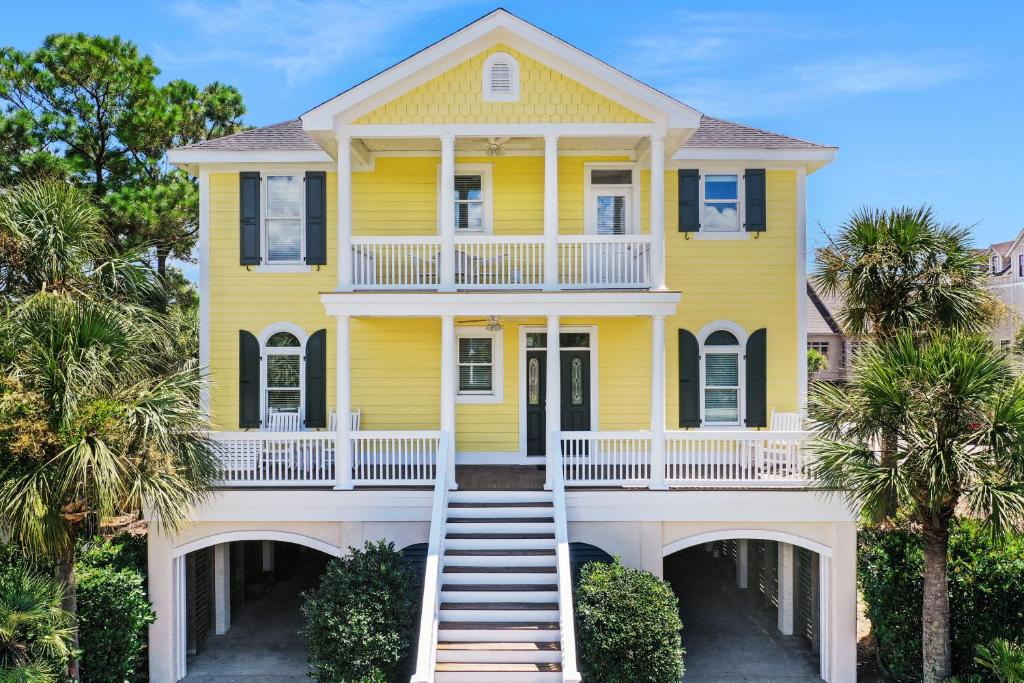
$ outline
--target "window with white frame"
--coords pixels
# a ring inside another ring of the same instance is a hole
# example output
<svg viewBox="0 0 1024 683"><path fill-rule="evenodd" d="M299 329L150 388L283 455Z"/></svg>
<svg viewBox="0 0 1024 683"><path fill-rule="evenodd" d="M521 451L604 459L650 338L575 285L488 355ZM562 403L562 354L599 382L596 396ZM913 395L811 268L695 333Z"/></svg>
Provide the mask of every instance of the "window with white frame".
<svg viewBox="0 0 1024 683"><path fill-rule="evenodd" d="M1024 277L1024 253L1018 255L1018 277Z"/></svg>
<svg viewBox="0 0 1024 683"><path fill-rule="evenodd" d="M454 193L455 201L455 227L457 231L482 231L484 227L484 195L483 191L484 181L483 173L456 173L454 179L455 189Z"/></svg>
<svg viewBox="0 0 1024 683"><path fill-rule="evenodd" d="M303 180L300 175L266 174L263 179L264 226L265 264L295 264L303 262L303 243L304 239L303 220Z"/></svg>
<svg viewBox="0 0 1024 683"><path fill-rule="evenodd" d="M635 190L632 167L623 167L588 167L586 173L588 192L586 214L587 230L589 234L606 235L622 235L636 232L636 223L634 215Z"/></svg>
<svg viewBox="0 0 1024 683"><path fill-rule="evenodd" d="M303 373L303 350L301 341L293 333L286 331L278 331L268 336L262 351L264 371L264 405L267 413L302 413Z"/></svg>
<svg viewBox="0 0 1024 683"><path fill-rule="evenodd" d="M742 351L739 341L733 333L725 330L718 330L709 334L704 341L702 354L703 398L703 425L741 425L741 412L742 374L741 363Z"/></svg>
<svg viewBox="0 0 1024 683"><path fill-rule="evenodd" d="M822 354L827 360L829 353L830 344L826 341L809 341L807 344L807 349L816 351Z"/></svg>
<svg viewBox="0 0 1024 683"><path fill-rule="evenodd" d="M483 71L483 100L488 101L517 101L519 97L519 74L518 63L512 55L504 52L496 52L485 60Z"/></svg>
<svg viewBox="0 0 1024 683"><path fill-rule="evenodd" d="M481 328L465 328L457 331L456 338L457 396L460 402L493 402L501 400L502 394L501 338L499 333L487 331Z"/></svg>
<svg viewBox="0 0 1024 683"><path fill-rule="evenodd" d="M741 175L737 173L704 173L701 178L702 207L701 232L738 232L741 228Z"/></svg>
<svg viewBox="0 0 1024 683"><path fill-rule="evenodd" d="M990 256L989 262L990 268L990 273L994 275L1000 271L1000 257L994 254Z"/></svg>

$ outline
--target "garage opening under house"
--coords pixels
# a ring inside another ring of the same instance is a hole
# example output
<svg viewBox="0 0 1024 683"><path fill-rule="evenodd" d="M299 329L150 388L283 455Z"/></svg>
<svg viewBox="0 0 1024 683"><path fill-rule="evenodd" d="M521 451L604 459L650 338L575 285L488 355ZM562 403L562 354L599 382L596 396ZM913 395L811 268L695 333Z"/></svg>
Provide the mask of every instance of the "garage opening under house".
<svg viewBox="0 0 1024 683"><path fill-rule="evenodd" d="M168 152L171 163L197 176L200 190L200 354L214 381L208 400L221 467L217 491L185 532L150 537L150 594L159 616L151 628L150 680L169 683L190 675L187 632L188 554L213 544L273 540L336 555L367 540L388 539L400 548L425 543L424 590L412 681L579 681L573 633L570 544L587 544L660 576L667 572L665 557L696 544L742 539L808 548L819 558L818 676L836 682L855 680L855 516L841 496L810 490L801 412L805 398L806 202L810 175L834 160L836 149L708 116L637 81L504 10L497 10L295 119Z"/></svg>

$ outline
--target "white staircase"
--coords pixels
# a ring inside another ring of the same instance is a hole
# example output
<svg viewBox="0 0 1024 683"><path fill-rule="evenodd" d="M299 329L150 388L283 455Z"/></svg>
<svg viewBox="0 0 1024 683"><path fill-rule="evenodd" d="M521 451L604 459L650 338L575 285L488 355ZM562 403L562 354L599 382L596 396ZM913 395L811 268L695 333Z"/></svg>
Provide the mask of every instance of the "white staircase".
<svg viewBox="0 0 1024 683"><path fill-rule="evenodd" d="M449 493L440 550L440 588L434 680L438 683L543 683L563 681L556 532L552 491L454 491Z"/></svg>

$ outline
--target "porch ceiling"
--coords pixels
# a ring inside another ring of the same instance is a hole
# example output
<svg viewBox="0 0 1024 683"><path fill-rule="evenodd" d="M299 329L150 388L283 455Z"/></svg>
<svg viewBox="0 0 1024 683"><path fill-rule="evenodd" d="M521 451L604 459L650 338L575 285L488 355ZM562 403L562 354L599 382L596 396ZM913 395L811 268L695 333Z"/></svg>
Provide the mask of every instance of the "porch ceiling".
<svg viewBox="0 0 1024 683"><path fill-rule="evenodd" d="M553 292L327 292L320 295L328 315L367 317L434 317L447 315L458 316L521 316L606 317L667 316L674 315L682 295L675 291L603 291L590 292L557 291Z"/></svg>
<svg viewBox="0 0 1024 683"><path fill-rule="evenodd" d="M455 147L457 153L468 153L491 154L493 149L498 155L505 153L532 153L542 154L544 150L544 139L540 137L515 136L495 137L470 136L472 137L457 137ZM621 151L625 153L636 152L646 139L640 136L604 136L600 137L560 137L558 148L562 151ZM360 138L362 143L369 152L440 152L440 139L435 137L411 138Z"/></svg>

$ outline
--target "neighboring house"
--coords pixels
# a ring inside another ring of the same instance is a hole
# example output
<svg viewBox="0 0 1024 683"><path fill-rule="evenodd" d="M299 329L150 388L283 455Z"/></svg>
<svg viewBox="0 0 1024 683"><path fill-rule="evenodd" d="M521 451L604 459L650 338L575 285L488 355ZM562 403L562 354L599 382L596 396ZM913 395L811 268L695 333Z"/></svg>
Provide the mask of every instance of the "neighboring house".
<svg viewBox="0 0 1024 683"><path fill-rule="evenodd" d="M841 306L841 301L836 296L822 296L808 283L807 290L807 348L816 350L824 355L828 363L827 369L813 374L812 379L831 381L842 381L846 379L848 368L848 361L851 357L851 343L844 334L837 320L836 315Z"/></svg>
<svg viewBox="0 0 1024 683"><path fill-rule="evenodd" d="M1008 348L1013 342L1018 329L1024 321L1024 238L1024 229L1013 240L993 244L979 251L987 257L987 270L989 274L989 288L1007 307L1007 315L1002 318L992 330L993 339Z"/></svg>
<svg viewBox="0 0 1024 683"><path fill-rule="evenodd" d="M253 582L303 546L335 556L370 539L389 539L421 567L424 590L414 681L577 681L569 568L585 559L614 557L682 584L684 571L725 562L736 570L736 585L762 599L719 603L719 589L699 591L703 606L682 605L687 624L727 614L762 647L753 662L733 632L721 637L742 654L689 641L687 658L714 667L753 666L753 673L802 666L786 637L753 627L742 604L803 643L812 674L837 682L856 680L855 516L842 498L809 489L799 416L806 389L805 201L808 175L834 160L836 149L706 116L501 9L496 11L292 120L169 152L170 161L198 177L200 192L201 359L214 379L208 398L221 465L219 490L176 535L151 525L148 590L158 616L150 631L150 680L161 683L201 671L235 614L252 636L251 665L261 667L277 623L294 624L295 614L260 612L285 603L250 600ZM702 569L694 580L720 582L722 572Z"/></svg>

